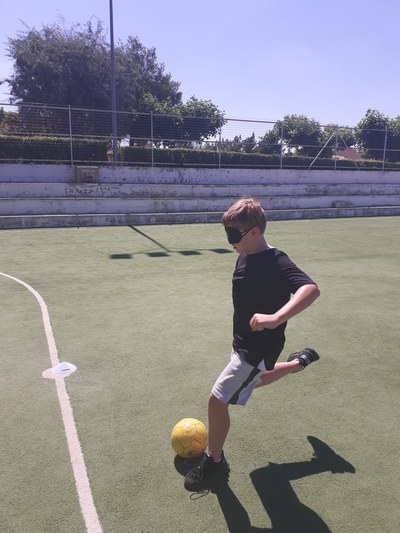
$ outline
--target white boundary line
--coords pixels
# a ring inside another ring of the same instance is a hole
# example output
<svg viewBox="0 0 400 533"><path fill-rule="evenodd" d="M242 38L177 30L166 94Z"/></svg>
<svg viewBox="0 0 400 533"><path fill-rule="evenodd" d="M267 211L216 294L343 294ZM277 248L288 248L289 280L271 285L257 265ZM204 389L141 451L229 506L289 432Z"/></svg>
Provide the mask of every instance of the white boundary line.
<svg viewBox="0 0 400 533"><path fill-rule="evenodd" d="M63 377L55 377L58 398L66 437L81 510L88 533L102 533L102 527L99 520L95 506L82 451L80 444L74 419L71 405ZM25 287L34 295L40 306L47 340L50 358L52 366L56 365L60 362L47 307L45 302L39 293L29 285L19 279L4 273L0 272L1 275L14 281Z"/></svg>

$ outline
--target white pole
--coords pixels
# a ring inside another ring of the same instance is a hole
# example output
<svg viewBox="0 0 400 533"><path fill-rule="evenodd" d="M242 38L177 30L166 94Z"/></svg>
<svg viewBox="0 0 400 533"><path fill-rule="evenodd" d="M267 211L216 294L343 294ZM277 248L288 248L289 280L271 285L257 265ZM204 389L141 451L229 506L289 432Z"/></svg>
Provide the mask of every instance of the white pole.
<svg viewBox="0 0 400 533"><path fill-rule="evenodd" d="M117 124L116 101L116 94L115 71L115 60L114 39L113 16L113 4L112 0L109 0L110 18L110 37L111 59L111 93L112 115L112 135L113 157L113 161L114 163L118 161L117 131Z"/></svg>

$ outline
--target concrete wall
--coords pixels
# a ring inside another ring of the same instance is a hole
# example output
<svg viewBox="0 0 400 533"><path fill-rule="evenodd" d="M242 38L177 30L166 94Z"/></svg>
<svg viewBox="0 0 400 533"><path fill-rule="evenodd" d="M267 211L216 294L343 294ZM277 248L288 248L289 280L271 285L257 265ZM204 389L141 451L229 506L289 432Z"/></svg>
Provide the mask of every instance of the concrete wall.
<svg viewBox="0 0 400 533"><path fill-rule="evenodd" d="M250 184L283 183L288 184L313 183L317 184L330 183L377 183L400 184L400 172L388 172L358 170L350 171L319 170L234 169L212 169L149 167L144 168L136 167L118 167L107 166L99 168L99 183L143 183L208 184ZM76 167L68 165L34 165L12 164L0 164L0 182L11 182L72 183L76 182Z"/></svg>
<svg viewBox="0 0 400 533"><path fill-rule="evenodd" d="M92 183L82 183L76 167L60 165L5 165L0 165L0 228L93 225L128 225L169 223L211 222L219 221L222 213L240 196L253 196L260 200L270 219L313 218L348 216L400 215L400 172L291 170L247 169L142 168L132 167L100 167L85 179L97 179Z"/></svg>

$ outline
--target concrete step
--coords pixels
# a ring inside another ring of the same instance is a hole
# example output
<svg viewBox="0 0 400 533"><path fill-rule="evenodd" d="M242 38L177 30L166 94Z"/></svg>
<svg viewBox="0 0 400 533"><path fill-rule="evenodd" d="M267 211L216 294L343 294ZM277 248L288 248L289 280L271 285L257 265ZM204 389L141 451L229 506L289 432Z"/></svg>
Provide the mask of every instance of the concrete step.
<svg viewBox="0 0 400 533"><path fill-rule="evenodd" d="M42 215L0 216L0 229L13 229L59 227L83 227L106 226L132 226L162 224L220 223L223 212L208 212L162 213L133 213L125 214L119 213L89 214ZM400 216L400 204L399 206L379 207L339 208L311 209L297 209L269 210L268 215L268 220L285 220L331 218L364 217L389 216Z"/></svg>
<svg viewBox="0 0 400 533"><path fill-rule="evenodd" d="M40 215L83 214L96 213L100 214L111 213L117 214L132 213L158 213L215 212L224 211L237 200L237 196L223 196L225 197L181 198L97 198L80 197L38 198L0 198L0 215ZM266 210L305 209L380 206L400 206L400 195L353 196L349 197L334 196L259 196L258 199Z"/></svg>
<svg viewBox="0 0 400 533"><path fill-rule="evenodd" d="M123 184L119 183L109 184L77 184L38 182L27 183L0 182L0 198L120 198L181 198L224 197L239 197L244 194L255 197L274 196L337 196L400 195L400 184L369 183L365 184L301 184L297 185L276 183L250 184L246 186L231 184L210 184L206 185L194 184Z"/></svg>
<svg viewBox="0 0 400 533"><path fill-rule="evenodd" d="M99 179L101 183L129 183L160 184L164 183L183 184L187 183L196 184L229 184L244 185L272 183L280 183L296 185L305 184L361 184L366 183L399 184L399 172L393 171L384 172L363 170L345 171L293 169L278 170L274 169L247 169L235 168L217 169L187 168L168 168L164 167L144 168L114 167L99 167ZM40 176L40 170L37 170L35 175Z"/></svg>
<svg viewBox="0 0 400 533"><path fill-rule="evenodd" d="M277 170L273 169L242 169L238 168L216 169L151 167L145 168L139 167L105 166L99 168L99 182L103 184L113 184L117 183L132 184L222 184L263 185L267 183L276 183L297 185L304 184L361 184L365 183L400 184L400 172L394 171L386 171L356 170L346 171L294 169ZM59 183L63 184L68 183L72 184L76 179L76 167L69 165L39 165L11 164L1 163L0 168L0 182L26 183L39 182Z"/></svg>

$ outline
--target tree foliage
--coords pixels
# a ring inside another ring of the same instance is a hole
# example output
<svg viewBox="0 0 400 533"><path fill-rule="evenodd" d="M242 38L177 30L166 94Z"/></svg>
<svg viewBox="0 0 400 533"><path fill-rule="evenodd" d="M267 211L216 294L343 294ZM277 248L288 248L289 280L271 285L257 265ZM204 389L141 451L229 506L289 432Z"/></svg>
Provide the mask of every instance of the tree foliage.
<svg viewBox="0 0 400 533"><path fill-rule="evenodd" d="M6 79L11 88L12 103L36 102L77 107L99 109L110 109L110 87L111 81L110 50L105 29L101 21L97 21L96 26L90 21L83 25L77 24L67 27L61 23L46 25L40 30L29 28L16 37L8 39L8 52L14 63L14 71L10 78ZM170 74L164 72L164 65L158 63L155 48L145 48L136 37L129 37L125 44L121 42L115 47L116 79L116 87L118 107L122 111L141 110L137 107L143 94L150 91L161 101L169 99L175 104L181 102L181 94L178 82L173 81Z"/></svg>
<svg viewBox="0 0 400 533"><path fill-rule="evenodd" d="M336 124L329 124L323 128L322 136L321 140L322 144L332 148L333 151L345 149L353 146L356 144L356 140L354 128L341 127Z"/></svg>
<svg viewBox="0 0 400 533"><path fill-rule="evenodd" d="M158 63L155 48L147 48L143 46L137 37L129 36L125 44L120 42L115 51L116 61L116 88L118 109L125 111L147 112L145 95L150 94L160 102L167 102L172 105L177 105L182 103L182 94L179 90L180 82L173 81L171 75L164 70L164 65Z"/></svg>
<svg viewBox="0 0 400 533"><path fill-rule="evenodd" d="M0 112L0 131L69 134L71 117L65 108L73 107L73 134L110 136L112 130L111 112L111 96L110 47L103 23L94 18L84 24L67 25L62 18L57 23L43 26L40 30L27 27L14 38L8 39L8 52L14 67L12 75L4 81L10 85L11 102L20 106L16 116ZM179 85L158 61L155 48L146 48L137 37L129 36L125 43L119 41L115 49L116 91L118 114L118 134L120 138L129 135L131 146L147 145L152 137L156 146L176 146L193 147L206 141L215 142L221 127L225 122L219 109L210 101L200 100L193 96L184 104ZM374 109L369 109L355 128L338 128L334 123L322 128L318 122L303 115L287 115L277 122L257 142L254 135L243 139L241 135L236 135L233 140L223 139L218 148L236 152L308 156L331 156L336 150L356 145L365 158L393 161L400 161L400 115L392 119ZM30 130L33 124L38 126L38 130Z"/></svg>
<svg viewBox="0 0 400 533"><path fill-rule="evenodd" d="M262 154L281 154L282 150L284 150L284 146L282 134L282 125L279 130L279 128L275 125L270 131L266 132L264 136L260 138L257 147L257 151Z"/></svg>
<svg viewBox="0 0 400 533"><path fill-rule="evenodd" d="M392 119L376 110L368 109L366 114L356 127L356 137L358 145L365 158L393 161L400 161L400 115Z"/></svg>
<svg viewBox="0 0 400 533"><path fill-rule="evenodd" d="M243 139L241 135L235 136L232 140L226 139L222 139L219 146L221 150L231 152L237 152L252 153L256 151L257 147L257 143L254 132L253 132L251 136Z"/></svg>
<svg viewBox="0 0 400 533"><path fill-rule="evenodd" d="M284 153L293 153L300 155L314 156L318 154L321 145L322 135L320 124L316 121L305 116L296 115L288 115L284 116L283 120L278 120L270 131L260 140L259 149L260 153L279 153L282 149Z"/></svg>
<svg viewBox="0 0 400 533"><path fill-rule="evenodd" d="M105 92L105 86L109 86L110 76L110 71L108 59L108 50L103 29L100 22L94 29L90 22L84 27L77 25L68 30L59 25L45 26L39 31L33 28L20 33L17 38L10 38L8 42L8 52L14 63L14 71L10 78L6 79L11 88L11 103L30 103L37 102L49 104L88 107L106 108L109 100Z"/></svg>
<svg viewBox="0 0 400 533"><path fill-rule="evenodd" d="M376 110L368 109L365 116L360 121L357 126L356 136L358 145L364 156L368 158L379 159L383 156L383 151L385 140L386 130L390 120L384 115Z"/></svg>
<svg viewBox="0 0 400 533"><path fill-rule="evenodd" d="M68 114L62 117L49 106L69 106L73 108L99 110L111 110L111 84L110 49L102 21L79 24L67 27L62 20L52 25L46 25L40 30L28 28L16 37L8 40L8 52L14 63L13 73L7 80L11 89L11 102L17 104L43 102L49 108L29 107L20 107L20 113L28 120L40 119L41 124L49 123L49 129L55 125L62 131L68 130ZM179 90L180 84L172 79L171 74L166 72L164 65L158 62L155 48L146 48L137 37L129 36L125 43L119 42L115 48L115 63L116 95L118 114L118 133L121 138L127 134L150 138L150 116L141 117L139 113L165 113L172 116L162 123L161 118L156 125L157 136L167 135L166 126L172 127L167 134L169 138L202 140L209 135L214 135L220 124L221 113L212 102L191 98L186 104L182 104L182 94ZM109 135L111 131L111 114L99 113L95 119L89 119L88 113L83 112L74 116L74 133L95 133L101 135Z"/></svg>
<svg viewBox="0 0 400 533"><path fill-rule="evenodd" d="M0 108L0 134L5 135L12 135L15 133L23 133L23 125L21 121L21 118L19 114L15 112L8 112L3 109L5 108Z"/></svg>
<svg viewBox="0 0 400 533"><path fill-rule="evenodd" d="M264 154L293 154L314 157L318 155L322 157L331 157L335 151L355 146L360 150L365 158L370 159L385 160L395 162L400 160L400 116L392 119L375 110L369 109L356 128L340 127L332 123L322 128L319 123L302 115L288 115L276 122L272 128L259 140L256 150Z"/></svg>
<svg viewBox="0 0 400 533"><path fill-rule="evenodd" d="M131 124L130 134L131 140L130 145L141 145L143 139L151 137L147 134L143 137L142 132L148 132L152 126L152 132L151 136L156 146L172 147L177 146L193 147L196 143L200 143L211 137L215 137L224 122L220 110L210 101L200 100L193 96L185 103L173 104L170 99L161 101L150 93L145 93L142 98L140 106L147 114L137 114Z"/></svg>

